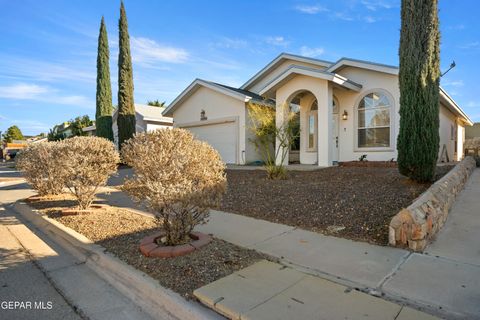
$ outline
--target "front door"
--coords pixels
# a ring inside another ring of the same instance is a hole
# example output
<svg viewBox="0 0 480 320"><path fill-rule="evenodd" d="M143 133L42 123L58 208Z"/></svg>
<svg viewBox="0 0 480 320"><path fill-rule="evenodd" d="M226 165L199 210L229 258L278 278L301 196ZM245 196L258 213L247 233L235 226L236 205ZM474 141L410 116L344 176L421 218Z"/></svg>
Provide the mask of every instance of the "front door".
<svg viewBox="0 0 480 320"><path fill-rule="evenodd" d="M339 115L337 114L333 114L332 117L332 145L331 143L332 149L332 160L333 164L337 164L338 163L339 151L339 132L338 119Z"/></svg>

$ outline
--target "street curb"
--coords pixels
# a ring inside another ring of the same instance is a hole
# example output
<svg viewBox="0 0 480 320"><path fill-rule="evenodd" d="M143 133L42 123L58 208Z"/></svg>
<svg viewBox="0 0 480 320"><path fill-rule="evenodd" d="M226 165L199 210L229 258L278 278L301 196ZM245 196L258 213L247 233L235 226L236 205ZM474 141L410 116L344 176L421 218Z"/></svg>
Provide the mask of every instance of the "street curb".
<svg viewBox="0 0 480 320"><path fill-rule="evenodd" d="M223 317L195 302L190 302L171 290L163 287L155 279L125 263L106 251L103 247L94 243L84 236L39 212L20 200L14 204L13 209L38 228L77 258L86 261L85 264L111 285L156 319L162 319L174 317L179 319L192 320L223 319Z"/></svg>

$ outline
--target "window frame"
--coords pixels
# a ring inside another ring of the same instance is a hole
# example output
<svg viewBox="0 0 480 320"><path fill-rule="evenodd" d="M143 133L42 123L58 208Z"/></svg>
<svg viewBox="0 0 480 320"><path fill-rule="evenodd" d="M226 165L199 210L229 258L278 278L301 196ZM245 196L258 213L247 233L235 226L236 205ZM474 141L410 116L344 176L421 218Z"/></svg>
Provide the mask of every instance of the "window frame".
<svg viewBox="0 0 480 320"><path fill-rule="evenodd" d="M307 127L308 125L306 132L306 151L309 152L316 152L318 148L318 103L316 97L311 103L307 113ZM313 147L310 147L309 143L310 141L310 119L313 115L314 120ZM317 102L317 108L316 110L312 110L313 105L314 107L315 102Z"/></svg>
<svg viewBox="0 0 480 320"><path fill-rule="evenodd" d="M394 137L395 127L395 100L391 94L387 90L380 88L376 88L366 91L362 92L357 99L354 106L354 132L353 136L354 140L354 151L366 152L367 151L376 152L395 151L395 141ZM358 124L360 110L379 110L385 108L360 109L359 106L362 100L368 95L374 93L384 94L389 101L390 105L389 110L390 122L389 126L379 126L374 128L389 128L389 147L361 147L358 145L359 131L361 129L367 129L370 127L359 127L359 122Z"/></svg>

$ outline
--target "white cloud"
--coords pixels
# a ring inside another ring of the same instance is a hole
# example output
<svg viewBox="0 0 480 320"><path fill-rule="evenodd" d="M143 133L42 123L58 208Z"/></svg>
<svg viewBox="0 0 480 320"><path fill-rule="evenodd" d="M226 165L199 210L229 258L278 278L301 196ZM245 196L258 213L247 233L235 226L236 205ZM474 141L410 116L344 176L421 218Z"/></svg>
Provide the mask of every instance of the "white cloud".
<svg viewBox="0 0 480 320"><path fill-rule="evenodd" d="M449 87L462 87L464 84L463 80L446 80L441 82L442 86Z"/></svg>
<svg viewBox="0 0 480 320"><path fill-rule="evenodd" d="M345 21L351 21L355 20L351 15L345 12L335 12L332 16L333 19L337 19Z"/></svg>
<svg viewBox="0 0 480 320"><path fill-rule="evenodd" d="M153 40L147 38L141 37L131 37L131 43L132 59L134 62L147 64L147 65L156 63L157 62L180 63L186 62L188 60L189 56L188 52L182 48L178 48L169 46L162 45Z"/></svg>
<svg viewBox="0 0 480 320"><path fill-rule="evenodd" d="M478 41L475 41L468 43L460 46L461 49L475 49L480 47L480 42Z"/></svg>
<svg viewBox="0 0 480 320"><path fill-rule="evenodd" d="M302 46L300 49L300 53L302 56L313 57L317 57L323 55L325 51L324 49L319 47L317 48L311 48L306 46Z"/></svg>
<svg viewBox="0 0 480 320"><path fill-rule="evenodd" d="M16 100L28 100L41 102L45 102L53 104L79 106L89 108L95 106L95 102L87 97L79 95L63 95L58 93L58 90L46 86L42 86L35 84L19 83L14 85L0 86L0 98Z"/></svg>
<svg viewBox="0 0 480 320"><path fill-rule="evenodd" d="M469 108L475 108L480 107L480 101L470 101L468 102L467 102L465 106Z"/></svg>
<svg viewBox="0 0 480 320"><path fill-rule="evenodd" d="M374 17L370 16L365 16L364 19L365 22L369 23L373 23L377 21Z"/></svg>
<svg viewBox="0 0 480 320"><path fill-rule="evenodd" d="M22 131L28 131L47 132L50 128L51 127L47 124L36 120L26 120L22 119L20 120L12 120L11 122L21 128Z"/></svg>
<svg viewBox="0 0 480 320"><path fill-rule="evenodd" d="M452 25L447 27L448 30L463 30L467 27L463 24L459 24L457 25Z"/></svg>
<svg viewBox="0 0 480 320"><path fill-rule="evenodd" d="M367 9L371 11L376 11L379 9L390 9L396 6L395 3L389 1L375 0L362 0L361 2L363 6Z"/></svg>
<svg viewBox="0 0 480 320"><path fill-rule="evenodd" d="M96 58L93 58L88 61L65 61L61 63L49 62L26 58L21 58L10 55L4 55L0 54L0 77L19 80L20 81L46 81L51 82L58 81L71 80L76 82L95 83L96 75L95 67L96 69Z"/></svg>
<svg viewBox="0 0 480 320"><path fill-rule="evenodd" d="M0 98L17 99L30 99L35 98L42 94L46 93L49 91L47 87L34 84L19 83L19 84L12 85L0 87Z"/></svg>
<svg viewBox="0 0 480 320"><path fill-rule="evenodd" d="M234 38L223 37L222 36L221 41L215 43L214 45L217 47L231 49L240 49L245 48L248 46L248 42L246 40Z"/></svg>
<svg viewBox="0 0 480 320"><path fill-rule="evenodd" d="M297 5L294 9L302 13L309 14L315 14L328 11L328 9L327 8L320 5Z"/></svg>
<svg viewBox="0 0 480 320"><path fill-rule="evenodd" d="M290 42L286 40L283 36L271 36L266 38L266 43L271 45L278 46L288 46Z"/></svg>

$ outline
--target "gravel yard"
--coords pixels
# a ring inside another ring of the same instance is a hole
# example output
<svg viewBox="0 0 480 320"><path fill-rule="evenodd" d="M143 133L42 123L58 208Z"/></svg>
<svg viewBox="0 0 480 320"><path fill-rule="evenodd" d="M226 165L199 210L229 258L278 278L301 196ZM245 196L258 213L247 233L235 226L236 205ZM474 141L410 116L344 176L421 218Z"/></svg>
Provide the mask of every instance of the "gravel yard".
<svg viewBox="0 0 480 320"><path fill-rule="evenodd" d="M333 167L314 171L290 171L288 180L267 180L263 170L227 170L228 191L219 210L235 213L332 235L384 245L388 245L388 226L392 217L401 209L408 206L417 197L428 188L430 184L420 184L412 182L399 174L397 168L386 168ZM443 166L438 168L437 178L441 177L453 167Z"/></svg>
<svg viewBox="0 0 480 320"><path fill-rule="evenodd" d="M30 202L30 205L47 213L51 217L85 236L96 243L102 246L122 260L158 280L161 285L167 287L189 299L193 298L193 290L198 288L246 267L265 257L252 250L244 249L219 239L215 239L205 247L185 256L167 259L144 257L139 251L139 243L144 237L155 233L157 226L154 219L136 214L126 210L109 207L105 209L97 209L89 214L66 216L61 216L58 211L62 207L72 207L76 205L69 196L60 196L47 200L38 200Z"/></svg>

